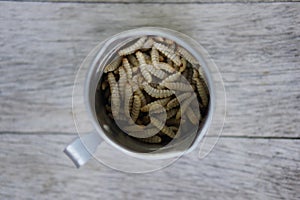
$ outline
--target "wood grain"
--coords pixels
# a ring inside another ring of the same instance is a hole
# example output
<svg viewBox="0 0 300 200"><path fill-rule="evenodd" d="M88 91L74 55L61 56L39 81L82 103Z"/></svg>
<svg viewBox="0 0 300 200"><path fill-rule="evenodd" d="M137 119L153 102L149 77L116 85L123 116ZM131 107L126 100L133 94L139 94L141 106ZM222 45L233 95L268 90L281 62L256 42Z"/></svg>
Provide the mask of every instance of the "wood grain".
<svg viewBox="0 0 300 200"><path fill-rule="evenodd" d="M155 1L147 0L15 0L13 1L30 2L54 2L58 3L60 2L64 3L64 2L85 3L117 3L121 4L128 3L138 4L141 3L153 4L157 3L170 4L185 4L189 3L193 4L200 3L266 3L287 2L296 2L299 0L153 0Z"/></svg>
<svg viewBox="0 0 300 200"><path fill-rule="evenodd" d="M99 42L112 35L124 30L144 26L161 26L177 30L187 34L199 41L208 51L220 70L224 80L227 96L227 115L223 135L279 137L300 137L300 119L299 101L300 97L299 87L300 83L299 53L300 39L300 3L254 4L200 4L190 5L172 4L168 5L160 4L150 4L146 6L138 4L89 4L0 2L0 113L0 128L2 132L49 132L76 133L72 117L71 104L72 86L78 66L91 49Z"/></svg>
<svg viewBox="0 0 300 200"><path fill-rule="evenodd" d="M212 152L204 159L198 160L196 151L184 156L170 166L155 172L144 174L132 174L122 173L108 168L94 161L89 163L81 169L76 169L62 152L65 144L72 140L73 136L59 135L21 135L1 134L0 139L0 193L1 199L131 199L177 199L290 199L299 199L300 177L300 155L299 150L300 140L268 139L222 138Z"/></svg>

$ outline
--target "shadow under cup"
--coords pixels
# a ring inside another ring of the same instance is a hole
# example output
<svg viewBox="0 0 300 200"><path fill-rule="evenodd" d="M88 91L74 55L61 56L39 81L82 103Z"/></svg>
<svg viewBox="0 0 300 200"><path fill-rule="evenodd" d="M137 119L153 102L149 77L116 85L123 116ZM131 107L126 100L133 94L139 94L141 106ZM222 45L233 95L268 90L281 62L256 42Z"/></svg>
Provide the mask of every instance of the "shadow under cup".
<svg viewBox="0 0 300 200"><path fill-rule="evenodd" d="M141 158L157 156L160 158L169 158L179 156L188 151L190 151L195 148L208 129L209 123L211 121L213 105L212 87L210 83L209 71L206 67L205 63L198 51L193 48L194 40L181 33L167 29L157 28L141 28L120 33L103 42L99 47L99 49L95 55L87 76L85 86L85 101L95 129L106 142L119 150L132 156ZM209 97L210 101L207 112L199 126L187 129L180 125L179 131L184 133L166 143L156 144L145 143L126 134L107 114L105 107L105 101L103 93L97 89L98 84L102 81L102 77L105 66L111 62L117 55L118 50L125 45L143 36L160 36L174 41L189 51L200 63L203 69L205 78L208 83Z"/></svg>

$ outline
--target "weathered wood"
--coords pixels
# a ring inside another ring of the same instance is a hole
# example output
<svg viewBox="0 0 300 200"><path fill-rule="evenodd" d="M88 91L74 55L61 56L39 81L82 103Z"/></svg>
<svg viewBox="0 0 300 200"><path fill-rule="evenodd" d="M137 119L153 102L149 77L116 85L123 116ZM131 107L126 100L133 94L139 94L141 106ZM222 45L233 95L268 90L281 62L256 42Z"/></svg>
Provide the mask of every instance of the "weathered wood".
<svg viewBox="0 0 300 200"><path fill-rule="evenodd" d="M84 167L78 170L62 152L66 142L72 141L73 136L51 135L22 135L0 134L0 199L124 199L179 199L290 199L288 200L299 199L300 177L300 155L299 150L300 140L227 138L222 138L212 152L202 160L198 160L196 151L182 157L172 165L156 172L138 175L123 173L110 169L94 161L90 162Z"/></svg>
<svg viewBox="0 0 300 200"><path fill-rule="evenodd" d="M224 129L223 135L291 137L300 137L300 119L299 98L300 72L299 63L300 3L252 4L196 4L190 5L168 4L148 4L147 6L139 4L70 4L0 2L0 9L0 106L1 118L0 123L1 131L42 132L75 132L71 111L71 102L72 86L78 66L91 49L99 42L112 35L127 29L143 26L160 26L174 29L190 35L204 46L219 67L224 79L227 95L227 117Z"/></svg>
<svg viewBox="0 0 300 200"><path fill-rule="evenodd" d="M132 3L136 4L141 3L165 3L163 4L170 3L175 3L179 4L194 3L192 4L199 3L265 3L284 2L296 2L299 0L153 0L155 1L149 0L47 0L43 2L65 2L84 3ZM43 0L15 0L13 1L30 2L40 2Z"/></svg>

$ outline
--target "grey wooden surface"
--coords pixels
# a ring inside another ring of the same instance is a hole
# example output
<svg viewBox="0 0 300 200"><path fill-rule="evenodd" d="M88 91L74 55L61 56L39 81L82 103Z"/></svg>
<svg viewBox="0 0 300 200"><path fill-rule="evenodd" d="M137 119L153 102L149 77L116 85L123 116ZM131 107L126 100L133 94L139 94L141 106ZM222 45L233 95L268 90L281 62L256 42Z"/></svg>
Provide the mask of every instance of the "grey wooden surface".
<svg viewBox="0 0 300 200"><path fill-rule="evenodd" d="M137 4L133 1L129 4L107 1L103 3L66 3L0 2L0 144L0 199L70 199L74 198L83 199L173 199L300 199L300 155L299 151L300 125L300 66L300 3L218 3L193 3L181 4L178 0L168 4L153 3ZM128 29L142 26L160 26L174 29L187 34L199 41L207 50L219 68L223 77L227 96L227 115L222 136L213 151L205 159L199 160L196 152L186 155L169 167L153 173L138 175L122 173L112 170L93 161L78 171L61 151L76 136L71 107L72 87L76 71L84 58L97 43L109 36Z"/></svg>

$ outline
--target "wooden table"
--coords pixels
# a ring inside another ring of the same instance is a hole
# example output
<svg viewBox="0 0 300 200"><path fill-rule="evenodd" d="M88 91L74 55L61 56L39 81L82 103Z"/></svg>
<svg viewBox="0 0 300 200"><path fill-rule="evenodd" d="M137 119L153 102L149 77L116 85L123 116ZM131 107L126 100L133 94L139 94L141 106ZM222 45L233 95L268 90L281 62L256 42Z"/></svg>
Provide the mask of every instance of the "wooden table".
<svg viewBox="0 0 300 200"><path fill-rule="evenodd" d="M279 1L207 0L158 0L154 2L146 0L139 1L131 0L84 1L78 0L71 2L0 2L0 134L0 199L170 199L300 199L300 22L300 3ZM205 47L219 68L224 81L227 98L227 116L222 134L217 144L211 153L203 159L199 160L196 152L184 156L172 165L159 171L143 174L129 174L116 171L92 161L80 169L76 169L73 164L62 152L65 146L77 135L72 116L71 103L72 87L76 72L83 59L95 45L109 36L125 30L142 26L159 26L177 30L193 37Z"/></svg>

